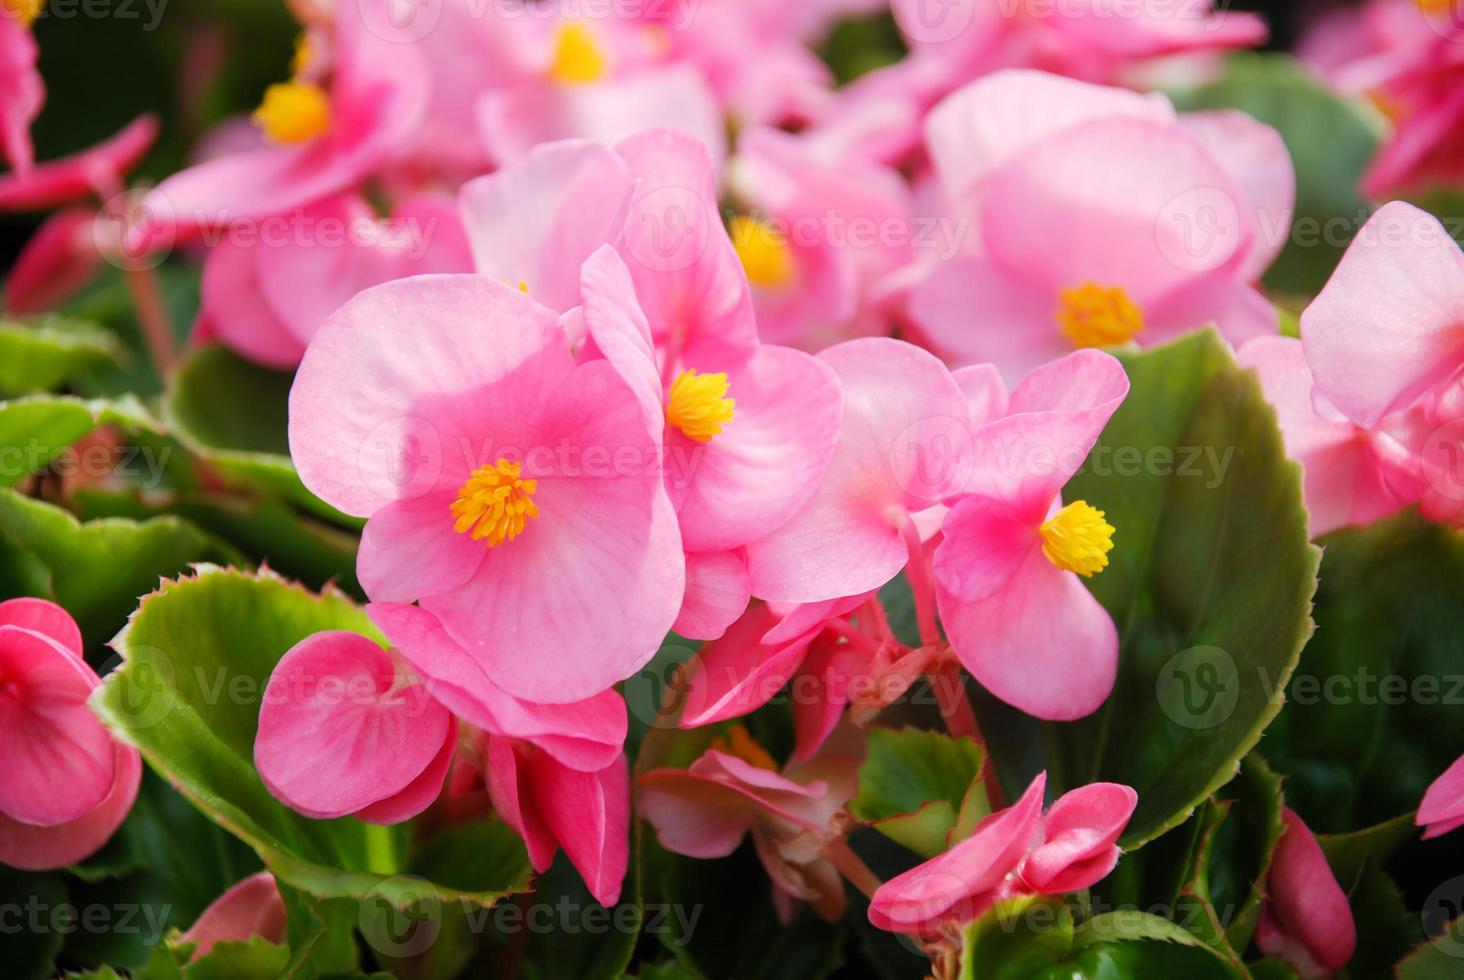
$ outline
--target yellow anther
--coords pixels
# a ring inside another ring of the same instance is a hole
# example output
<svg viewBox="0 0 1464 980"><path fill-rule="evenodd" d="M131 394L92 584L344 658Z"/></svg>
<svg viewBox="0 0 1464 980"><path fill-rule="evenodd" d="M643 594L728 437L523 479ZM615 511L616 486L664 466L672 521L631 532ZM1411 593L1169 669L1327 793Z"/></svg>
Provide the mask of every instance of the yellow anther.
<svg viewBox="0 0 1464 980"><path fill-rule="evenodd" d="M766 221L748 215L738 215L731 220L729 231L734 248L751 284L764 289L776 289L788 285L794 278L795 272L790 245L787 238Z"/></svg>
<svg viewBox="0 0 1464 980"><path fill-rule="evenodd" d="M270 140L282 144L297 144L308 140L327 131L331 123L331 109L329 97L321 87L312 83L296 81L271 85L266 91L262 103L254 112L252 118Z"/></svg>
<svg viewBox="0 0 1464 980"><path fill-rule="evenodd" d="M460 490L450 509L455 519L454 530L460 533L470 533L474 540L485 540L490 548L514 539L524 531L528 519L539 516L540 511L531 498L537 489L537 481L521 479L522 464L501 458L494 465L477 468Z"/></svg>
<svg viewBox="0 0 1464 980"><path fill-rule="evenodd" d="M1087 577L1103 570L1108 564L1107 554L1112 548L1115 528L1106 522L1105 513L1080 500L1067 505L1040 527L1044 554L1055 567Z"/></svg>
<svg viewBox="0 0 1464 980"><path fill-rule="evenodd" d="M1090 282L1076 287L1062 290L1056 317L1060 329L1077 348L1104 347L1125 343L1144 329L1144 314L1120 286L1106 287Z"/></svg>
<svg viewBox="0 0 1464 980"><path fill-rule="evenodd" d="M599 81L608 73L609 63L606 53L590 28L581 23L567 23L560 27L550 69L551 77L562 84L585 84Z"/></svg>
<svg viewBox="0 0 1464 980"><path fill-rule="evenodd" d="M688 369L677 375L670 388L666 411L667 422L693 440L706 443L722 431L722 427L734 419L735 399L726 397L729 387L728 376L722 372L701 375L694 369Z"/></svg>

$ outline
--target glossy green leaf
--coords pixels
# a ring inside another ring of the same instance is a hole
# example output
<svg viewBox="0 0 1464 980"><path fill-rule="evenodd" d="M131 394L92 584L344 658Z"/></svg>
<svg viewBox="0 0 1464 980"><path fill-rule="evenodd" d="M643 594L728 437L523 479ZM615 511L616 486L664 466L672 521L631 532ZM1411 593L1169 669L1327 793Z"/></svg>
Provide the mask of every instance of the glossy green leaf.
<svg viewBox="0 0 1464 980"><path fill-rule="evenodd" d="M1447 924L1439 935L1422 944L1398 961L1395 969L1397 980L1456 980L1464 971L1464 918L1458 918Z"/></svg>
<svg viewBox="0 0 1464 980"><path fill-rule="evenodd" d="M0 395L50 391L83 374L118 358L122 349L112 335L94 324L79 320L51 317L32 324L0 320Z"/></svg>
<svg viewBox="0 0 1464 980"><path fill-rule="evenodd" d="M990 812L980 780L984 753L973 740L953 738L942 733L912 728L897 729L877 728L869 730L867 755L860 769L857 792L849 807L852 815L926 858L944 851L967 797L975 795L969 809L975 818Z"/></svg>
<svg viewBox="0 0 1464 980"><path fill-rule="evenodd" d="M1117 530L1109 567L1088 584L1118 625L1121 643L1117 682L1109 699L1093 716L1073 724L1050 724L1045 741L1050 781L1058 792L1096 781L1122 782L1138 790L1138 807L1120 843L1130 850L1177 826L1230 779L1282 705L1282 692L1312 627L1307 611L1316 583L1318 551L1308 542L1299 468L1286 459L1274 416L1251 373L1240 370L1215 334L1206 330L1152 350L1120 353L1132 390L1064 495L1102 509ZM997 757L997 768L1013 795L1020 764Z"/></svg>
<svg viewBox="0 0 1464 980"><path fill-rule="evenodd" d="M250 845L279 879L312 896L362 899L368 895L396 908L422 901L422 879L407 873L412 866L405 826L380 827L345 818L327 821L310 820L284 807L269 794L251 762L261 696L276 663L295 643L321 630L346 629L382 640L361 609L337 591L313 594L268 572L252 573L203 565L196 576L168 582L145 600L113 644L124 659L93 698L94 708L119 735L138 746L149 763L206 814ZM429 888L434 901L488 905L527 884L527 864L522 851L504 840L503 857L489 866L455 862L453 881Z"/></svg>

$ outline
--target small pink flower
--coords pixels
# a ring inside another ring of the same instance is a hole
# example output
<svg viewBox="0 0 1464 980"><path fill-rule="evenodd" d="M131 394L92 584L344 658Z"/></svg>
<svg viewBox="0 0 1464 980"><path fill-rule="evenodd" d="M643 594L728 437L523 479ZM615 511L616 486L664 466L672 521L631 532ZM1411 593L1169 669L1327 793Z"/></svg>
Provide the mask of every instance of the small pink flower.
<svg viewBox="0 0 1464 980"><path fill-rule="evenodd" d="M1137 805L1137 794L1131 787L1110 783L1089 784L1063 795L1043 816L1042 804L1046 773L1040 773L1017 803L984 819L969 836L944 853L884 883L873 895L868 913L870 922L881 929L933 938L946 928L972 921L1001 900L1022 895L1058 895L1095 885L1115 868L1121 852L1115 844Z"/></svg>
<svg viewBox="0 0 1464 980"><path fill-rule="evenodd" d="M379 219L369 204L357 194L344 194L311 204L299 211L299 220L277 240L268 237L242 244L226 234L208 251L204 264L197 336L215 337L243 356L270 367L295 367L315 332L329 315L362 290L377 284L414 275L471 271L472 265L465 236L450 199L426 194L405 200L388 219Z"/></svg>
<svg viewBox="0 0 1464 980"><path fill-rule="evenodd" d="M290 395L291 452L306 487L345 513L368 518L357 563L358 578L374 602L420 602L492 683L526 702L564 704L596 696L649 661L681 608L685 568L679 532L660 474L661 441L630 389L607 362L576 364L556 314L510 286L474 275L437 275L398 280L363 291L327 321L309 344Z"/></svg>
<svg viewBox="0 0 1464 980"><path fill-rule="evenodd" d="M1010 378L1073 349L1163 341L1185 330L1213 323L1234 344L1276 330L1276 312L1253 284L1278 252L1292 213L1295 180L1285 146L1274 131L1237 112L1179 117L1164 97L1098 87L1036 72L1000 72L962 89L936 107L926 122L927 141L951 218L968 226L961 254L934 263L909 296L910 317L931 342L960 362L993 362Z"/></svg>
<svg viewBox="0 0 1464 980"><path fill-rule="evenodd" d="M518 740L490 736L487 741L486 782L495 811L525 840L533 867L541 872L549 868L557 851L562 848L598 902L609 908L618 901L629 858L630 806L629 768L622 754L597 771L586 772L564 766L550 755Z"/></svg>
<svg viewBox="0 0 1464 980"><path fill-rule="evenodd" d="M114 740L86 703L100 681L83 659L82 637L74 621L62 608L46 600L23 598L0 603L0 769L7 774L0 782L0 863L31 871L57 868L76 863L100 849L126 817L135 800L141 777L141 761L137 750Z"/></svg>
<svg viewBox="0 0 1464 980"><path fill-rule="evenodd" d="M1453 831L1464 825L1464 757L1460 757L1430 785L1420 804L1415 823L1425 828L1423 839L1431 839Z"/></svg>
<svg viewBox="0 0 1464 980"><path fill-rule="evenodd" d="M435 800L445 780L456 741L456 722L405 664L365 636L343 630L318 633L296 644L277 664L265 689L254 750L255 766L272 794L293 809L318 820L350 815L372 823L394 824L417 815Z"/></svg>
<svg viewBox="0 0 1464 980"><path fill-rule="evenodd" d="M1285 829L1275 851L1266 882L1266 897L1256 929L1256 943L1263 953L1283 958L1305 978L1325 978L1346 965L1352 958L1357 942L1355 926L1348 899L1337 881L1316 838L1293 810L1283 809Z"/></svg>
<svg viewBox="0 0 1464 980"><path fill-rule="evenodd" d="M855 793L859 758L829 753L806 763L791 765L780 773L755 743L734 736L734 742L747 741L741 752L756 759L756 764L741 756L712 748L685 770L657 769L638 778L636 787L638 810L655 829L659 841L668 851L696 858L711 859L729 856L749 834L773 885L777 908L783 921L791 919L794 900L808 902L823 919L837 922L846 904L843 882L837 869L820 852L825 843L840 836L837 819Z"/></svg>
<svg viewBox="0 0 1464 980"><path fill-rule="evenodd" d="M282 944L286 937L286 910L273 875L267 871L260 871L237 882L210 904L178 941L197 944L192 957L196 959L208 955L219 942L245 942L254 937L260 937L271 943Z"/></svg>
<svg viewBox="0 0 1464 980"><path fill-rule="evenodd" d="M994 694L1026 712L1049 720L1073 720L1095 711L1111 691L1117 669L1118 637L1112 618L1080 581L1106 567L1115 529L1104 520L1104 513L1083 500L1061 505L1061 489L1082 464L1129 388L1126 374L1114 357L1097 351L1078 351L1032 372L1008 396L992 370L978 368L957 372L969 393L997 410L996 418L973 432L970 479L951 501L933 563L940 617L954 650L967 669Z"/></svg>

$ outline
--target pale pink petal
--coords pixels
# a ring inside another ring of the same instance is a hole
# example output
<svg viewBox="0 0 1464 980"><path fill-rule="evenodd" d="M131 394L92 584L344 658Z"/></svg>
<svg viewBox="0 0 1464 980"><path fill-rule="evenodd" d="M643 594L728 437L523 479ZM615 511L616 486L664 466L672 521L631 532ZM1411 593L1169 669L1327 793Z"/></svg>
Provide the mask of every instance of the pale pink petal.
<svg viewBox="0 0 1464 980"><path fill-rule="evenodd" d="M664 427L663 384L649 326L637 299L634 284L623 260L612 246L601 247L585 261L580 271L583 323L594 349L612 364L639 401L649 425L657 429Z"/></svg>
<svg viewBox="0 0 1464 980"><path fill-rule="evenodd" d="M413 676L369 638L343 630L318 633L297 644L277 663L265 691L254 752L256 766L271 793L298 811L317 818L344 816L399 794L436 761L452 729L452 717ZM440 767L439 786L446 766Z"/></svg>
<svg viewBox="0 0 1464 980"><path fill-rule="evenodd" d="M1330 402L1358 425L1371 426L1388 413L1403 408L1458 369L1464 353L1464 256L1437 218L1411 205L1395 202L1380 209L1361 230L1324 289L1301 316L1301 333L1306 355L1317 384Z"/></svg>
<svg viewBox="0 0 1464 980"><path fill-rule="evenodd" d="M244 942L257 935L272 943L281 943L285 940L286 920L285 908L273 875L267 871L261 871L239 881L211 903L188 930L180 937L179 942L197 944L193 954L194 959L208 955L218 942Z"/></svg>
<svg viewBox="0 0 1464 980"><path fill-rule="evenodd" d="M1464 819L1464 757L1460 757L1430 785L1419 806L1415 822L1425 828L1424 839L1431 839L1460 826Z"/></svg>
<svg viewBox="0 0 1464 980"><path fill-rule="evenodd" d="M1140 336L1146 345L1157 345L1185 332L1213 324L1227 342L1236 348L1256 337L1274 336L1278 333L1279 318L1277 310L1259 289L1241 280L1218 277L1201 277L1154 302L1147 311L1144 329Z"/></svg>
<svg viewBox="0 0 1464 980"><path fill-rule="evenodd" d="M908 301L910 317L927 340L956 364L993 363L1010 382L1072 349L1071 342L1061 333L1057 320L1058 296L1053 290L1028 284L1015 273L993 264L989 259L974 256L951 259L936 266L926 278L913 287Z"/></svg>
<svg viewBox="0 0 1464 980"><path fill-rule="evenodd" d="M211 249L205 258L200 287L201 295L199 324L208 324L215 337L236 353L267 367L289 369L299 364L306 345L292 333L267 302L260 285L258 262L263 249L238 244L226 237Z"/></svg>
<svg viewBox="0 0 1464 980"><path fill-rule="evenodd" d="M97 805L72 821L45 827L19 822L0 812L0 862L24 870L45 870L65 867L85 859L103 846L127 817L135 801L142 776L142 759L136 749L114 742L113 780L105 798Z"/></svg>
<svg viewBox="0 0 1464 980"><path fill-rule="evenodd" d="M746 798L730 787L713 779L678 770L660 769L641 776L636 783L636 799L638 811L655 829L659 843L670 852L701 859L724 858L734 852L755 822L752 806Z"/></svg>
<svg viewBox="0 0 1464 980"><path fill-rule="evenodd" d="M455 518L451 509L456 492L432 492L419 497L394 501L376 511L367 521L361 537L356 569L362 589L376 602L410 602L422 597L449 592L470 580L490 553L484 542L451 530Z"/></svg>
<svg viewBox="0 0 1464 980"><path fill-rule="evenodd" d="M686 556L686 589L681 609L672 628L678 635L697 640L717 640L744 613L750 598L750 583L745 560L737 551L690 552Z"/></svg>
<svg viewBox="0 0 1464 980"><path fill-rule="evenodd" d="M1007 502L997 498L970 494L953 505L942 523L942 538L936 549L933 566L937 579L954 600L964 603L978 602L991 596L1005 587L1033 549L1040 547L1041 539L1037 526L1025 515L1015 512Z"/></svg>
<svg viewBox="0 0 1464 980"><path fill-rule="evenodd" d="M966 397L972 425L978 427L1008 414L1009 392L994 364L979 364L960 368L953 372L953 377Z"/></svg>
<svg viewBox="0 0 1464 980"><path fill-rule="evenodd" d="M1023 882L1041 894L1061 894L1090 887L1111 872L1120 856L1116 843L1137 805L1138 794L1128 786L1111 783L1095 783L1080 787L1059 798L1043 818L1044 843L1029 853L1020 871Z"/></svg>
<svg viewBox="0 0 1464 980"><path fill-rule="evenodd" d="M1089 715L1105 702L1113 686L1117 671L1118 633L1108 613L1090 594L1076 574L1056 568L1039 548L1033 548L1002 590L979 602L964 603L943 588L936 588L941 619L957 655L976 679L996 696L1027 713L1046 720L1069 721Z"/></svg>

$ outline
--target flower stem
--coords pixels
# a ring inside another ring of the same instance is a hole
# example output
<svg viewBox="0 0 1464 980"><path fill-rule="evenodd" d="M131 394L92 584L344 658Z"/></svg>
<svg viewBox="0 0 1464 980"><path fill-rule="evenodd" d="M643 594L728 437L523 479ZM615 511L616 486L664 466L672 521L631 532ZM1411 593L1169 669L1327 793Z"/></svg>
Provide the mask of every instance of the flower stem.
<svg viewBox="0 0 1464 980"><path fill-rule="evenodd" d="M948 663L931 674L929 679L947 729L952 736L970 738L980 745L984 754L982 774L990 804L993 810L1005 807L1005 796L998 779L992 755L966 693L964 680L959 667L953 663Z"/></svg>
<svg viewBox="0 0 1464 980"><path fill-rule="evenodd" d="M822 855L833 864L845 878L867 897L872 899L874 893L883 883L879 878L852 849L842 837L835 837L826 841L822 848Z"/></svg>
<svg viewBox="0 0 1464 980"><path fill-rule="evenodd" d="M906 567L906 573L914 599L918 627L922 645L932 645L940 642L941 638L936 622L935 597L930 567L926 559L924 546L912 519L907 512L904 516L901 532L907 546L909 557Z"/></svg>
<svg viewBox="0 0 1464 980"><path fill-rule="evenodd" d="M176 352L172 324L159 288L157 278L152 269L126 270L125 277L137 316L141 334L160 379L165 380L176 359Z"/></svg>

